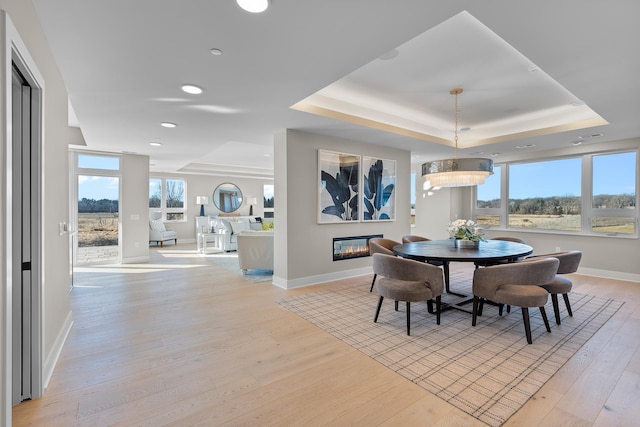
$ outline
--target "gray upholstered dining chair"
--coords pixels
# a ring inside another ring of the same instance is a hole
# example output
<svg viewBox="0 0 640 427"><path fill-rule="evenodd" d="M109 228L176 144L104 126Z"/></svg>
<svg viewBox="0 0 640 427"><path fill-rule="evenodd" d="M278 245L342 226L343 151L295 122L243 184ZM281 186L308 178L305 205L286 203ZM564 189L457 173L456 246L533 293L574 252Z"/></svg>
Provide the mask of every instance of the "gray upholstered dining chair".
<svg viewBox="0 0 640 427"><path fill-rule="evenodd" d="M473 278L473 303L472 326L476 326L477 317L482 311L482 306L485 299L500 304L512 305L521 307L527 342L532 343L531 329L528 308L538 306L547 331L551 332L544 306L548 300L549 293L541 286L554 280L560 261L555 258L540 258L535 260L491 266L475 270Z"/></svg>
<svg viewBox="0 0 640 427"><path fill-rule="evenodd" d="M497 236L499 237L494 237L489 240L496 240L507 241L517 243L526 244L525 240L516 237L502 236ZM503 264L509 262L507 259L503 261L491 261L493 262L481 261L475 262L475 268L484 267L492 265Z"/></svg>
<svg viewBox="0 0 640 427"><path fill-rule="evenodd" d="M557 252L531 256L525 259L524 262L541 258L552 257L559 259L559 264L557 272L553 280L548 283L541 285L551 296L553 305L556 324L561 325L558 298L558 294L562 295L567 309L568 315L572 317L573 315L568 295L572 288L572 281L565 277L559 276L565 274L576 273L581 260L582 252L577 250L571 250L573 251Z"/></svg>
<svg viewBox="0 0 640 427"><path fill-rule="evenodd" d="M410 335L410 303L425 301L432 304L434 299L436 304L435 312L436 316L436 323L440 325L441 296L444 290L443 276L440 268L421 262L375 252L373 256L373 267L374 273L380 276L376 289L379 295L379 299L373 323L377 322L384 298L390 298L396 301L406 301L407 335Z"/></svg>
<svg viewBox="0 0 640 427"><path fill-rule="evenodd" d="M402 237L402 244L407 243L425 241L430 241L431 239L422 236L416 235L406 235Z"/></svg>
<svg viewBox="0 0 640 427"><path fill-rule="evenodd" d="M375 253L379 253L396 256L393 251L393 247L401 243L390 239L380 238L371 238L369 241L369 252L372 257ZM377 275L374 269L374 274L370 289L370 292L372 292L376 281Z"/></svg>

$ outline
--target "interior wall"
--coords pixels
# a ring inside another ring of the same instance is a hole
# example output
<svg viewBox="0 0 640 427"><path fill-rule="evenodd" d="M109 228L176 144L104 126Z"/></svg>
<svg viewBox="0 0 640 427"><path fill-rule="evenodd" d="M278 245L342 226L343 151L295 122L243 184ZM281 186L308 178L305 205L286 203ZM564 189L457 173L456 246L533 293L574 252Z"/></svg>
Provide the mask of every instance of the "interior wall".
<svg viewBox="0 0 640 427"><path fill-rule="evenodd" d="M274 284L288 288L371 272L371 261L369 257L338 261L333 261L332 250L334 237L382 234L387 238L400 241L402 236L410 232L410 153L407 151L294 130L287 130L276 136L275 145L276 160L275 177L276 202ZM362 155L369 155L396 161L397 181L395 198L396 208L396 217L394 221L317 224L318 196L318 149ZM282 222L280 215L284 209L286 221ZM281 200L286 200L286 206L281 205ZM285 163L284 167L279 164L281 160Z"/></svg>
<svg viewBox="0 0 640 427"><path fill-rule="evenodd" d="M31 2L22 0L0 0L0 9L6 11L45 81L42 171L42 216L43 268L41 285L43 306L43 363L53 365L71 320L70 301L70 279L69 238L65 231L59 228L69 220L68 205L69 196L67 143L75 137L68 126L67 113L68 97L64 83L40 26ZM10 388L10 377L3 374L1 394L3 421L10 420L11 409L5 405L12 397L6 393ZM11 348L6 346L7 341L3 338L0 350L3 366L9 366ZM4 205L0 207L0 222L5 226L10 220L7 215L11 208ZM7 284L6 279L9 275L4 262L0 264L3 290L5 297ZM8 235L2 234L2 258L6 260L6 251L9 246ZM0 78L4 85L8 76L7 70L4 65L0 70ZM7 135L7 123L3 118L0 122L2 136ZM6 184L8 170L2 167L3 184ZM10 330L10 324L3 323L2 331ZM6 152L6 138L3 137L3 146L1 152ZM6 313L7 301L2 301L3 312ZM1 99L6 99L7 95L4 91Z"/></svg>
<svg viewBox="0 0 640 427"><path fill-rule="evenodd" d="M121 158L121 180L120 184L121 192L119 222L119 238L121 245L121 257L123 263L136 262L143 262L149 260L148 227L149 157L141 155L123 154Z"/></svg>

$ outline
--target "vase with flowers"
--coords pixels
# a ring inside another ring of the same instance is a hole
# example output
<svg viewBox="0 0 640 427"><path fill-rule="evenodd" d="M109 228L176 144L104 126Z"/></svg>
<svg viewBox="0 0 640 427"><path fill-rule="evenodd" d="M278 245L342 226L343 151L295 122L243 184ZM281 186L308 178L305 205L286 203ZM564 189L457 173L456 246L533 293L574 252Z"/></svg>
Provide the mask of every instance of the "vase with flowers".
<svg viewBox="0 0 640 427"><path fill-rule="evenodd" d="M462 248L478 248L481 241L485 241L482 230L478 224L472 220L458 219L448 224L448 231L454 242L455 247Z"/></svg>

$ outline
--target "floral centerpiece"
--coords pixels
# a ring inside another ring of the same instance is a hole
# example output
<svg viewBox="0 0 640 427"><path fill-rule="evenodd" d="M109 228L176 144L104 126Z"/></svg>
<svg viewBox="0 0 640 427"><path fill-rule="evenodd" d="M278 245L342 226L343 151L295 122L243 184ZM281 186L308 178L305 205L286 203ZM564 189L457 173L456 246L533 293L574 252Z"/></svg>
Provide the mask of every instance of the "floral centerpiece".
<svg viewBox="0 0 640 427"><path fill-rule="evenodd" d="M455 239L455 244L457 247L464 246L477 247L480 241L486 241L483 237L483 232L479 225L472 220L458 219L448 224L448 231L452 239ZM473 244L467 245L464 244L460 245L461 241L466 241Z"/></svg>

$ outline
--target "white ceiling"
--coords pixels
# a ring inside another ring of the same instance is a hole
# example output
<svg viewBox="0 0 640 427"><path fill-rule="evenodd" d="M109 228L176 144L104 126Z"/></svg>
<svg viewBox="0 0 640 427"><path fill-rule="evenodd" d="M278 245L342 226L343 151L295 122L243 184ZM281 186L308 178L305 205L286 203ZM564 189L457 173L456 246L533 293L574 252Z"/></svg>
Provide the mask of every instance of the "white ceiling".
<svg viewBox="0 0 640 427"><path fill-rule="evenodd" d="M532 144L531 151L570 146L582 136L585 143L640 137L640 50L639 1L587 2L580 0L517 2L511 0L477 1L449 1L327 0L321 1L273 0L267 12L257 15L242 11L233 0L135 0L85 1L77 0L32 0L63 76L75 114L89 149L146 154L151 157L151 171L207 173L234 176L272 176L273 135L287 127L410 150L415 162L451 157L454 125L452 87L464 87L460 102L460 127L470 127L472 131L460 133L460 157L498 154L494 160ZM179 89L184 82L204 87L203 95L187 95ZM322 112L323 116L289 108L304 101L306 111ZM160 127L162 120L179 124L174 130ZM590 108L602 125L585 116ZM212 47L223 50L221 57L210 54ZM148 145L152 141L162 142L161 148Z"/></svg>

